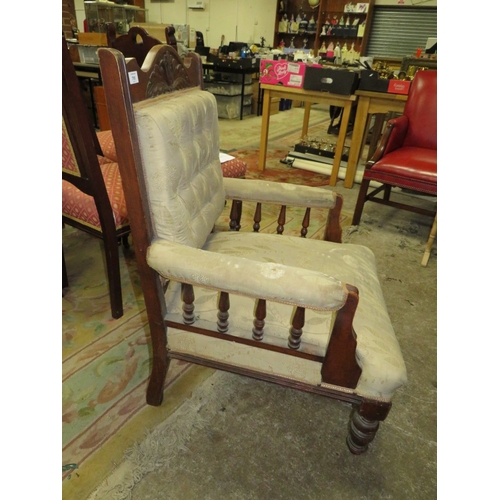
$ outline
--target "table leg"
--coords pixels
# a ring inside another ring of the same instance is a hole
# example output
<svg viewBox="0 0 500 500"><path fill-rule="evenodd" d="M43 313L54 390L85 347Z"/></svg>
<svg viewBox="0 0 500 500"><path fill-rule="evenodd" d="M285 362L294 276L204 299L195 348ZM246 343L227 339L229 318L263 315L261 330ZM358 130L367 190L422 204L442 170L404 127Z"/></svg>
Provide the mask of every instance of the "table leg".
<svg viewBox="0 0 500 500"><path fill-rule="evenodd" d="M340 126L338 138L336 146L329 186L335 186L337 181L343 149L344 149L345 140L347 133L348 124L352 105L352 101L347 101L343 108L342 118Z"/></svg>
<svg viewBox="0 0 500 500"><path fill-rule="evenodd" d="M366 97L359 96L354 126L352 136L344 183L344 187L348 188L352 188L363 145L364 132L367 124L369 101Z"/></svg>
<svg viewBox="0 0 500 500"><path fill-rule="evenodd" d="M267 149L269 126L270 112L270 108L271 98L269 90L265 89L263 92L262 119L261 130L261 136L259 158L259 163L258 167L261 171L265 170L266 163Z"/></svg>
<svg viewBox="0 0 500 500"><path fill-rule="evenodd" d="M312 104L311 102L306 102L305 105L304 116L303 120L302 133L302 137L306 136L307 135L310 117L310 113Z"/></svg>

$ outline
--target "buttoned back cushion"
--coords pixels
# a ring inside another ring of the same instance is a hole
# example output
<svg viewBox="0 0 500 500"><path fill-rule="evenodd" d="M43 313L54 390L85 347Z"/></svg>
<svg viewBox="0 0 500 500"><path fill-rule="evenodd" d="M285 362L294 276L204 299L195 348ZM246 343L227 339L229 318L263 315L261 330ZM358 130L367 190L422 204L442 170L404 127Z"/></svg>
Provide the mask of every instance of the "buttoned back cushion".
<svg viewBox="0 0 500 500"><path fill-rule="evenodd" d="M99 231L102 230L96 206L93 197L84 193L69 182L62 180L62 211L63 215L79 222ZM116 227L118 229L129 224L128 215L118 164L99 157L99 160L107 192L110 200Z"/></svg>
<svg viewBox="0 0 500 500"><path fill-rule="evenodd" d="M224 206L225 197L219 153L218 118L216 101L214 96L197 88L193 88L162 95L139 103L134 106L140 150L154 230L157 237L199 248L204 244Z"/></svg>

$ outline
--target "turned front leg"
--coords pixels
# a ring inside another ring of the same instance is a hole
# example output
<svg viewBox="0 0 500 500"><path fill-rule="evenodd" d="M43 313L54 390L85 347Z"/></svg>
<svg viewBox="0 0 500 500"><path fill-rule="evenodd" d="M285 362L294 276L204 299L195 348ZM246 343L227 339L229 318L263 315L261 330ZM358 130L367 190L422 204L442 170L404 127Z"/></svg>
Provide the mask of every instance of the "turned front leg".
<svg viewBox="0 0 500 500"><path fill-rule="evenodd" d="M374 439L379 428L380 421L385 419L391 407L391 403L368 402L364 401L359 408L358 406L352 413L349 428L349 433L347 437L347 444L350 451L354 454L358 455L363 453L367 450L369 445Z"/></svg>

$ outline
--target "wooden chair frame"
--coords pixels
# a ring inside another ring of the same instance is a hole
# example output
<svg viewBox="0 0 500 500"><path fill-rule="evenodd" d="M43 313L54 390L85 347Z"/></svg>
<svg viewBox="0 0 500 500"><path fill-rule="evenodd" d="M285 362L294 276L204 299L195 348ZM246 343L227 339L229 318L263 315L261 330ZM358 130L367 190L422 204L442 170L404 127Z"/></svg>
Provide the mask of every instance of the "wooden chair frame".
<svg viewBox="0 0 500 500"><path fill-rule="evenodd" d="M81 89L70 56L66 41L63 36L62 43L62 109L63 117L80 173L76 175L63 171L62 178L75 186L84 193L93 197L100 220L102 231L97 230L63 215L63 223L77 228L103 240L104 244L106 265L110 291L111 310L113 318L120 318L123 313L118 243L122 241L124 245L128 246L127 237L130 233L130 225L116 229L113 212L100 167L97 155L103 155L95 130L92 125L89 113L81 94ZM63 254L63 286L68 284Z"/></svg>
<svg viewBox="0 0 500 500"><path fill-rule="evenodd" d="M193 314L193 286L187 282L182 285L184 306L183 321L175 321L168 318L164 297L164 280L147 263L146 254L154 235L149 209L133 109L133 103L190 85L188 74L198 74L203 70L198 54L190 53L183 62L172 48L164 46L153 48L141 71L135 60L126 61L120 53L111 49L98 49L113 133L117 147L119 163L129 211L134 243L148 317L152 344L152 369L147 392L147 404L158 406L162 403L164 383L171 358L178 359L268 381L301 390L315 393L352 404L355 409L352 415L347 443L352 453L363 453L375 436L380 421L386 419L392 403L361 396L322 385L314 386L269 374L242 368L216 361L172 351L167 344L167 331L169 327L231 341L322 362L322 380L328 384L354 389L362 372L356 359L356 339L352 324L359 297L356 287L348 285L348 297L344 306L338 311L326 354L322 357L298 351L296 347L304 321L304 308L298 307L292 323L288 349L266 344L259 340L259 327L265 319L266 301L260 298L256 311L254 335L253 339L236 338L225 333L225 323L229 306L229 294L221 289L217 329L208 329L195 325ZM330 209L324 239L335 242L341 242L341 230L339 219L343 200L339 197L334 209ZM238 230L240 225L242 200L232 200L230 230ZM282 206L277 223L277 232L282 234L285 221L286 207ZM310 211L308 207L303 220L302 236L306 237ZM260 219L260 204L256 206L254 230L258 231ZM138 82L130 86L128 79L129 72L137 72Z"/></svg>

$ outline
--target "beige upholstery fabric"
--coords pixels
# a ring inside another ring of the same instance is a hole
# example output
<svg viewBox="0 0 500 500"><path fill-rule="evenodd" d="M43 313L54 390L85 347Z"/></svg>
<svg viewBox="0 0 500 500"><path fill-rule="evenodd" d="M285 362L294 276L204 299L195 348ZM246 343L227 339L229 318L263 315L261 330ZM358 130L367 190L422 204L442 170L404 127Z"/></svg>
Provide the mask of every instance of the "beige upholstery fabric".
<svg viewBox="0 0 500 500"><path fill-rule="evenodd" d="M357 357L363 371L355 393L389 401L396 389L406 382L406 368L387 311L377 276L374 255L368 248L359 245L341 244L288 236L279 236L261 233L222 232L210 235L203 249L218 256L219 266L214 273L210 262L213 256L207 253L207 259L196 261L196 269L208 270L184 278L201 285L210 286L214 284L211 280L212 274L221 275L216 279L225 282L224 290L240 289L248 293L248 283L260 280L264 296L276 285L275 280L267 280L259 275L259 264L282 263L290 272L278 277L278 288L289 288L282 296L295 296L299 304L318 300L316 293L324 277L329 276L359 288L360 299L354 322L358 342ZM213 353L214 359L223 351L226 361L237 363L240 358L248 369L254 361L260 366L267 357L257 353L246 358L242 353L252 351L248 347L235 344L216 342L210 338L188 334L169 328L169 348L202 355ZM324 355L333 325L335 313L307 309L301 351ZM268 302L264 341L286 347L294 306ZM275 356L265 367L265 371L284 375L310 384L319 384L321 380L319 363L291 360L284 356ZM255 304L254 299L230 295L230 334L251 338ZM205 288L195 288L195 316L215 330L217 317L217 293ZM148 263L162 275L169 276L170 262L180 260L168 245L155 241L148 254ZM170 282L166 295L168 311L180 320L182 314L179 283ZM331 294L324 292L323 303L333 309L342 305L343 301L338 293L344 286L335 291L335 280L330 279ZM248 262L245 272L238 272L234 268L235 256ZM294 279L293 270L301 276L302 282ZM228 266L224 273L223 257L227 257ZM298 372L297 363L303 367Z"/></svg>
<svg viewBox="0 0 500 500"><path fill-rule="evenodd" d="M229 334L251 339L256 297L268 298L264 342L286 347L295 305L308 306L301 348L304 352L323 355L329 340L336 312L346 301L346 282L359 288L360 300L354 322L358 340L357 355L363 373L355 390L340 389L388 402L396 389L406 382L406 369L383 299L372 252L365 247L266 234L230 232L210 233L224 206L225 193L231 198L330 207L335 206L336 196L326 189L235 179L223 179L219 159L218 123L216 101L212 94L195 89L188 89L148 100L134 106L140 146L156 237L148 252L148 264L170 281L166 295L168 318L182 323L182 304L178 279L195 284L195 325L216 330L218 289L230 292ZM167 341L171 350L215 359L246 368L272 373L314 385L321 384L320 363L170 328Z"/></svg>
<svg viewBox="0 0 500 500"><path fill-rule="evenodd" d="M147 167L145 174L155 232L158 237L182 243L194 247L201 247L212 229L224 206L225 201L219 153L218 120L216 101L212 94L194 88L174 92L143 101L134 106L142 160Z"/></svg>
<svg viewBox="0 0 500 500"><path fill-rule="evenodd" d="M257 180L251 180L228 178L224 178L223 183L227 199L242 199L253 202L272 203L276 203L295 206L325 208L334 208L336 200L336 193L322 188L305 186L286 183L272 182Z"/></svg>

